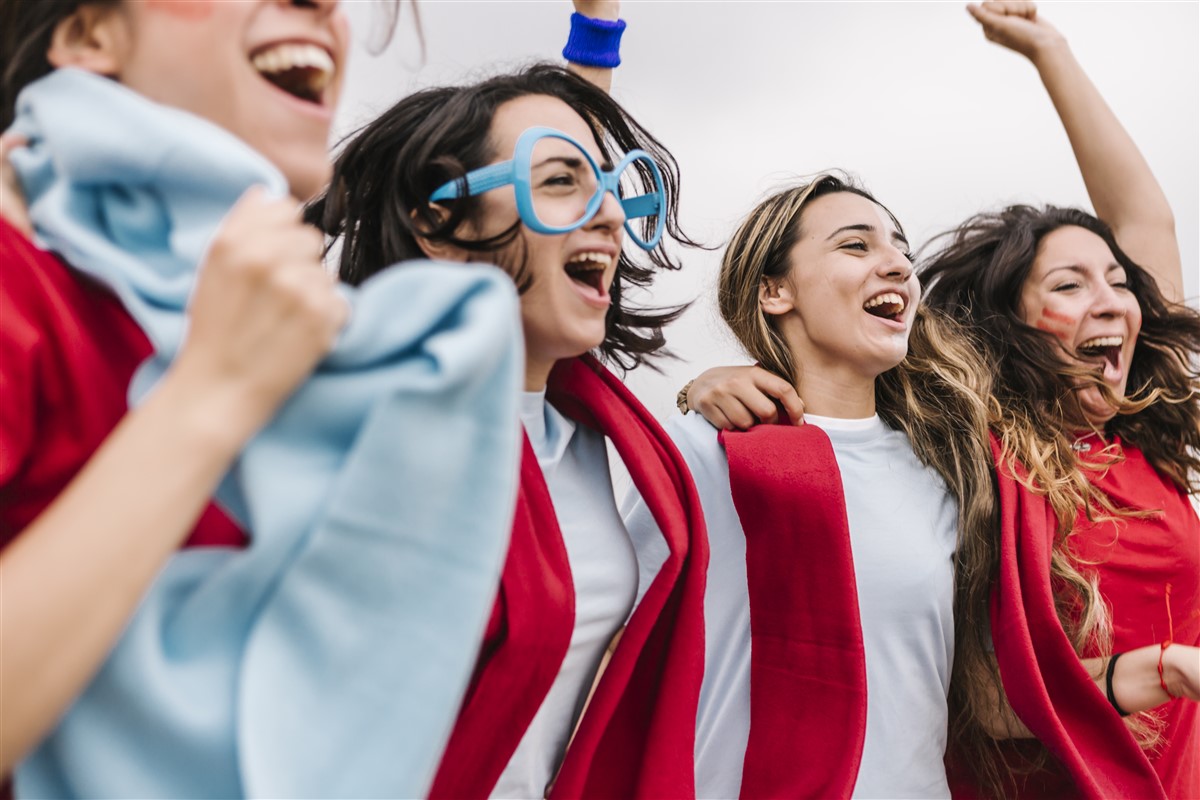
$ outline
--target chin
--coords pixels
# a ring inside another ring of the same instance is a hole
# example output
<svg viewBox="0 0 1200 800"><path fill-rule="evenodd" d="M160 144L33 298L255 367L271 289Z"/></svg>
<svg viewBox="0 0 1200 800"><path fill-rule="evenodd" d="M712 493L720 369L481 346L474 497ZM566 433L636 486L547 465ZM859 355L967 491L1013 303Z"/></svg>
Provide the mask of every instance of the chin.
<svg viewBox="0 0 1200 800"><path fill-rule="evenodd" d="M1116 416L1116 409L1107 403L1096 389L1087 389L1079 394L1079 408L1084 420L1089 424L1101 428L1109 421Z"/></svg>
<svg viewBox="0 0 1200 800"><path fill-rule="evenodd" d="M291 194L299 200L306 202L323 192L327 187L332 175L332 168L325 150L321 148L319 155L302 158L272 158L268 153L268 158L280 169L288 183Z"/></svg>

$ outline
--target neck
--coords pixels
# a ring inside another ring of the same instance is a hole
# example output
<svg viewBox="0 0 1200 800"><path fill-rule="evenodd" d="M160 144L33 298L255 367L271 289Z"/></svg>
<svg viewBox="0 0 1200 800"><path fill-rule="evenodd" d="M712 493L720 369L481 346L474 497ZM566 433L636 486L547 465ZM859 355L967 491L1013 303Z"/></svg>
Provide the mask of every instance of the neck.
<svg viewBox="0 0 1200 800"><path fill-rule="evenodd" d="M876 413L874 379L858 376L836 375L809 370L801 370L794 383L804 403L806 413L833 418L852 419L868 418Z"/></svg>
<svg viewBox="0 0 1200 800"><path fill-rule="evenodd" d="M524 391L531 392L546 390L549 375L557 361L552 360L548 361L536 358L527 351L526 356Z"/></svg>

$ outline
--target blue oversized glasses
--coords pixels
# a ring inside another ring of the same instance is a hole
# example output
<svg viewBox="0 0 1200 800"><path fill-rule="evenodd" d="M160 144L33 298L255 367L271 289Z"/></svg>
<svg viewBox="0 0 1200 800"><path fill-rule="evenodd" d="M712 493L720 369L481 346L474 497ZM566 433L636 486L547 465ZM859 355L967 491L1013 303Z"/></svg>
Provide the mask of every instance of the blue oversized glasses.
<svg viewBox="0 0 1200 800"><path fill-rule="evenodd" d="M518 212L523 224L541 234L562 234L578 229L594 217L601 207L606 193L612 192L624 210L626 231L639 246L649 251L660 242L664 229L666 204L661 171L650 155L641 150L630 150L613 170L603 170L578 142L565 133L546 127L535 127L524 131L518 139L512 159L471 171L463 178L445 183L430 196L430 203L477 195L510 184L514 186ZM645 191L648 176L653 186L653 191Z"/></svg>

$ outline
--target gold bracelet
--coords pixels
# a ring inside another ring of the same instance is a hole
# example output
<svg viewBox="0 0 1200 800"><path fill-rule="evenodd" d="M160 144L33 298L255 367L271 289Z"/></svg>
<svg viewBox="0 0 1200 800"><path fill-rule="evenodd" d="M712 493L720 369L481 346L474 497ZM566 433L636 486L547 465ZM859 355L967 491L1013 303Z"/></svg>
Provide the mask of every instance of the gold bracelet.
<svg viewBox="0 0 1200 800"><path fill-rule="evenodd" d="M680 412L685 415L691 410L688 403L688 393L695 381L694 379L687 382L677 394L676 399L676 405Z"/></svg>

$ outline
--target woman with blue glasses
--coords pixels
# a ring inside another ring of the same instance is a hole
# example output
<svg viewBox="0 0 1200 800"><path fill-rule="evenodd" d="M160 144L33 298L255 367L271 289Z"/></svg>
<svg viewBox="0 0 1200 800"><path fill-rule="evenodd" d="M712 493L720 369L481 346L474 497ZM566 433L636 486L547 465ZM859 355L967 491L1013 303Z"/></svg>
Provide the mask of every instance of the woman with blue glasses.
<svg viewBox="0 0 1200 800"><path fill-rule="evenodd" d="M510 550L473 679L431 791L431 797L541 797L551 788L557 796L682 797L694 794L692 756L703 649L702 597L708 549L698 499L682 459L652 417L595 356L626 369L645 363L663 348L662 328L680 309L650 310L629 305L628 289L648 286L657 270L678 268L661 246L664 236L691 245L676 224L678 171L671 155L602 90L557 67L537 66L472 85L426 90L403 100L352 137L337 160L331 191L310 208L308 217L341 241L340 275L353 284L370 280L384 265L415 258L494 263L511 275L520 291L525 348L525 389L521 419L526 435ZM605 439L611 441L661 526L667 563L635 607L637 559L614 502Z"/></svg>

